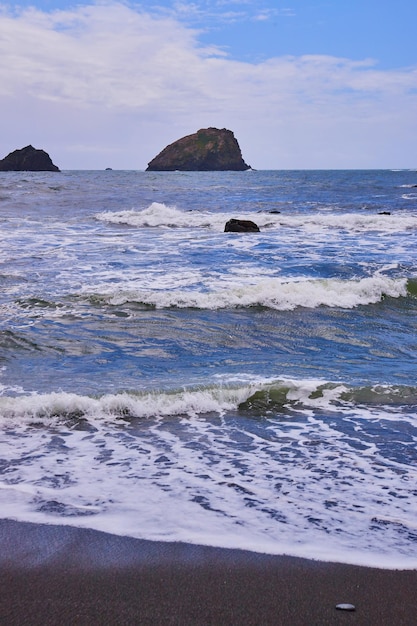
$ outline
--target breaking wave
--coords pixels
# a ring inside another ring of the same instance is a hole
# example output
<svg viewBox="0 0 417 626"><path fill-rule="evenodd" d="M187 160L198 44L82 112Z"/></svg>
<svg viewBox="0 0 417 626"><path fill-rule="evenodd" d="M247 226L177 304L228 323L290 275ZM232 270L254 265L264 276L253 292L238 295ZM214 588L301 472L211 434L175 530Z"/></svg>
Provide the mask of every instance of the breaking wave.
<svg viewBox="0 0 417 626"><path fill-rule="evenodd" d="M417 229L417 216L411 212L405 212L393 215L384 212L371 214L366 212L354 213L333 213L327 212L331 207L315 213L304 213L287 215L283 213L257 212L231 213L206 211L202 209L186 211L161 203L155 202L142 210L132 209L114 212L107 211L96 214L96 219L111 224L117 224L139 228L204 228L222 232L225 224L230 218L239 218L250 219L256 222L261 229L271 229L288 228L303 229L310 232L328 229L357 232L366 231L373 231L393 233ZM407 194L413 200L417 194Z"/></svg>
<svg viewBox="0 0 417 626"><path fill-rule="evenodd" d="M0 419L3 426L30 424L43 424L47 426L64 422L85 420L91 423L121 423L135 419L147 419L171 417L195 417L211 414L223 415L230 411L245 414L267 415L290 411L303 412L312 410L349 411L360 406L367 407L384 407L395 412L396 407L417 407L417 387L397 385L369 385L356 387L339 382L332 382L314 379L297 380L284 377L279 379L255 379L245 382L192 387L167 391L136 391L108 394L98 397L79 395L75 393L61 392L24 394L22 389L19 396L0 395ZM1 393L6 394L9 389L3 388Z"/></svg>
<svg viewBox="0 0 417 626"><path fill-rule="evenodd" d="M381 273L377 273L372 276L356 280L326 279L296 279L289 281L284 281L278 278L262 279L253 284L245 284L243 279L237 283L236 279L223 282L207 281L205 290L187 290L176 288L174 282L171 290L134 289L129 282L125 287L112 285L108 287L103 286L103 291L83 294L96 302L102 302L112 305L121 305L127 303L136 303L157 308L191 308L212 310L234 308L263 307L278 310L292 310L299 307L314 308L322 306L350 309L363 305L378 303L387 297L398 298L414 294L416 290L415 283L404 278L390 278Z"/></svg>

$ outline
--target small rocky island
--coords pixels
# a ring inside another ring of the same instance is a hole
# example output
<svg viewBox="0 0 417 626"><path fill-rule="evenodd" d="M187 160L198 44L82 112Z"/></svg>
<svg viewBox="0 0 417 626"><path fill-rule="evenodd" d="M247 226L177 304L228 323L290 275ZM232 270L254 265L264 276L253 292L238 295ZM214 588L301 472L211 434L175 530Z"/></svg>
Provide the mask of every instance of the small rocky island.
<svg viewBox="0 0 417 626"><path fill-rule="evenodd" d="M239 145L232 131L226 129L208 128L199 130L195 133L184 137L167 146L149 163L146 171L244 171L252 168L243 161Z"/></svg>
<svg viewBox="0 0 417 626"><path fill-rule="evenodd" d="M49 155L43 149L35 149L33 146L29 145L21 149L18 149L10 153L0 161L0 171L41 171L60 172L59 168L55 165L53 163Z"/></svg>

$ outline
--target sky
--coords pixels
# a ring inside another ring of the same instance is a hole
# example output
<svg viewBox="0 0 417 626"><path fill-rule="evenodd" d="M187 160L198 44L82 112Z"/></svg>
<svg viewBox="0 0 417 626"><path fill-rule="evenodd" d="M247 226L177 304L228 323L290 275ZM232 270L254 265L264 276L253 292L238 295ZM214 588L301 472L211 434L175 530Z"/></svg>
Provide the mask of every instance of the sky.
<svg viewBox="0 0 417 626"><path fill-rule="evenodd" d="M0 158L29 144L45 150L60 169L117 169L142 170L166 145L201 128L214 127L232 129L241 148L244 160L255 169L342 169L417 168L417 0L151 0L147 2L72 0L21 0L17 2L0 1Z"/></svg>

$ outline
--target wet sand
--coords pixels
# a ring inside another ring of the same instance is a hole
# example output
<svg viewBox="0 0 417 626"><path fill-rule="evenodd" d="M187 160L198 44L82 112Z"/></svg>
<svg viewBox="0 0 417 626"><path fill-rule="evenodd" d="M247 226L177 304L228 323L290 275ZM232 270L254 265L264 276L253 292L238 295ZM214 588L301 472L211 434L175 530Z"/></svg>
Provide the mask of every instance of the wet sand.
<svg viewBox="0 0 417 626"><path fill-rule="evenodd" d="M151 542L69 527L40 525L0 520L0 624L6 626L93 625L209 625L310 626L319 625L414 626L417 622L417 570L387 570L309 560L283 556L272 556L237 550L229 550L185 544ZM356 606L353 612L342 611L335 608L338 603L350 603Z"/></svg>

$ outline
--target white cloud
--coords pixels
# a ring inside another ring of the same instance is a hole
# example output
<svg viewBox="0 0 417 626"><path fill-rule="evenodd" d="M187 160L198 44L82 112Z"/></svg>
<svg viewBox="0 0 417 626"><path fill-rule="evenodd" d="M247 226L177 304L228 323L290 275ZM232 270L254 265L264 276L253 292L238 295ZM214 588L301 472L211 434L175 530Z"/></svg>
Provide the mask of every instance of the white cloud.
<svg viewBox="0 0 417 626"><path fill-rule="evenodd" d="M417 68L380 71L371 59L360 62L324 56L282 57L255 64L230 60L215 48L201 47L198 42L198 33L170 17L156 17L122 4L111 2L51 13L32 10L12 13L0 12L0 101L3 121L10 121L2 130L0 156L29 143L46 149L61 168L99 168L106 167L141 169L168 143L201 127L214 126L231 128L240 142L245 160L257 168L330 167L400 167L415 166Z"/></svg>

